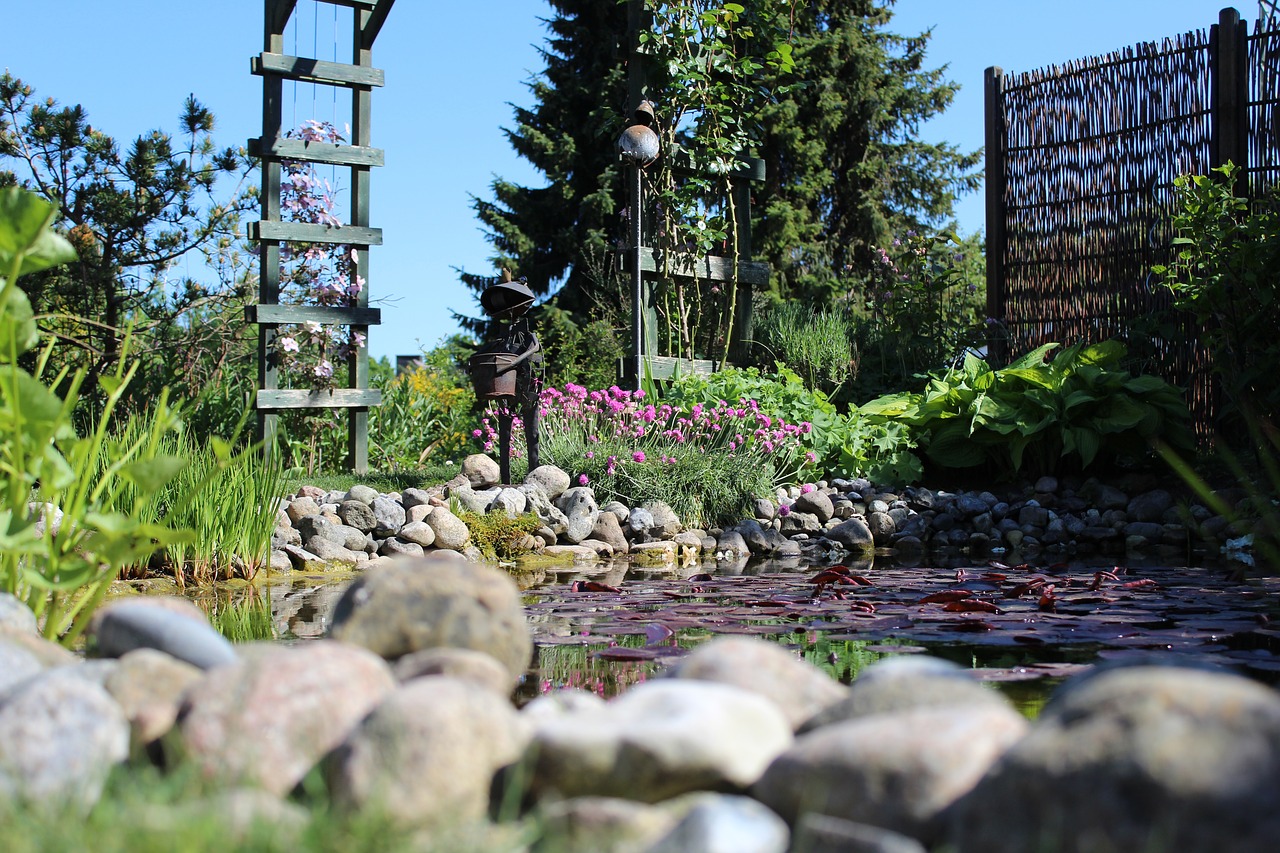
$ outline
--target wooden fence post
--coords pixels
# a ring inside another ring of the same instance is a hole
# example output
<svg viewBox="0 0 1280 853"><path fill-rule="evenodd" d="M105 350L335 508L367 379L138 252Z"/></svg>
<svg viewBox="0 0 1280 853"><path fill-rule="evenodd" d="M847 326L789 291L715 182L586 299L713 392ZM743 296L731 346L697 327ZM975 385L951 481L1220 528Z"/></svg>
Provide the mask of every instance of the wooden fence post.
<svg viewBox="0 0 1280 853"><path fill-rule="evenodd" d="M986 69L984 76L985 104L985 171L987 319L996 321L987 325L988 359L994 364L1002 364L1006 359L1006 339L998 332L999 324L1003 322L1005 310L1005 276L1004 261L1006 245L1005 176L1004 148L1006 131L1002 96L1004 76L1001 67L993 66Z"/></svg>
<svg viewBox="0 0 1280 853"><path fill-rule="evenodd" d="M1232 7L1220 10L1219 23L1211 28L1210 43L1211 103L1212 140L1211 147L1212 167L1220 167L1231 161L1239 168L1236 184L1236 195L1248 195L1248 127L1247 24L1241 20L1238 11Z"/></svg>

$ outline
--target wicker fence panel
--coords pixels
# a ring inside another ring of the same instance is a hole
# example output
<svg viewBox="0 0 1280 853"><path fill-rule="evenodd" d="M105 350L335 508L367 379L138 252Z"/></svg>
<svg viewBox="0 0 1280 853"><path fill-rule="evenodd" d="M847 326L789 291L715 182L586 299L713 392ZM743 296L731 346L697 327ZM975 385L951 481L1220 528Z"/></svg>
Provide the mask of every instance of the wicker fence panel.
<svg viewBox="0 0 1280 853"><path fill-rule="evenodd" d="M1230 158L1246 168L1241 186L1257 196L1280 181L1280 30L1259 28L1248 36L1233 10L1224 10L1218 26L1047 69L1007 76L992 68L988 78L988 174L989 310L1008 335L1004 352L1012 357L1049 341L1125 339L1152 361L1145 367L1188 389L1188 400L1202 441L1211 438L1216 393L1208 360L1191 319L1171 313L1169 294L1154 283L1150 268L1170 260L1173 179L1185 173L1202 174Z"/></svg>

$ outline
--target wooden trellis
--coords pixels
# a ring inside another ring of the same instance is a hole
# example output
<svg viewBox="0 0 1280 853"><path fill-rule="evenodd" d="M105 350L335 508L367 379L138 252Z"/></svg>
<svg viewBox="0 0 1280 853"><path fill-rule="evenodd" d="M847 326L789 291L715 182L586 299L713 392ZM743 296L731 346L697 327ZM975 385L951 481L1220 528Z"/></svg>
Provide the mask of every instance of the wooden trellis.
<svg viewBox="0 0 1280 853"><path fill-rule="evenodd" d="M280 325L312 322L346 326L367 337L369 327L380 324L380 310L369 307L368 247L382 244L382 230L370 227L370 168L383 165L384 152L371 146L370 116L372 88L383 86L383 70L372 67L371 48L395 0L322 0L330 5L350 8L353 16L352 60L350 64L286 55L284 33L298 0L264 0L264 50L250 61L252 73L263 77L263 128L261 137L249 141L250 152L262 160L261 221L250 225L249 237L258 241L260 262L259 304L246 308L247 321L258 324L258 391L255 401L259 437L269 453L274 447L279 410L341 408L348 414L348 466L358 474L368 469L368 410L382 401L380 391L369 388L368 347L356 347L346 366L346 387L325 390L281 389L272 347ZM282 243L349 244L356 251L352 274L367 281L350 306L279 305ZM282 221L281 208L282 161L308 162L350 167L350 222L340 226ZM351 89L351 145L324 144L288 138L282 126L283 83L284 79Z"/></svg>

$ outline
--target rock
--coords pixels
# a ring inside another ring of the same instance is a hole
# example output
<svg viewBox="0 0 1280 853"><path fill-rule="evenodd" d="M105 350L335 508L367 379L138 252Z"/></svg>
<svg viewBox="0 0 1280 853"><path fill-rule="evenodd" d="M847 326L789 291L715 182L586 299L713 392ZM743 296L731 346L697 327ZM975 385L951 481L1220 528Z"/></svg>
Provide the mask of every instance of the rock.
<svg viewBox="0 0 1280 853"><path fill-rule="evenodd" d="M303 548L291 545L285 545L279 549L287 556L295 570L306 572L323 572L327 567L325 561L317 555Z"/></svg>
<svg viewBox="0 0 1280 853"><path fill-rule="evenodd" d="M488 512L502 511L510 518L516 518L525 512L527 505L527 496L516 488L501 488L487 509Z"/></svg>
<svg viewBox="0 0 1280 853"><path fill-rule="evenodd" d="M404 507L397 501L385 496L379 496L373 500L370 506L376 520L374 533L380 535L393 535L406 523L406 513Z"/></svg>
<svg viewBox="0 0 1280 853"><path fill-rule="evenodd" d="M0 627L0 640L14 646L21 648L34 657L41 667L45 669L74 665L82 661L78 656L59 645L36 634L4 627Z"/></svg>
<svg viewBox="0 0 1280 853"><path fill-rule="evenodd" d="M1053 494L1057 492L1059 487L1059 483L1056 477L1046 475L1039 478L1034 485L1033 489L1036 493L1043 494Z"/></svg>
<svg viewBox="0 0 1280 853"><path fill-rule="evenodd" d="M470 532L463 521L447 509L443 507L437 507L425 520L432 530L434 535L434 543L436 548L455 551L460 551L467 543L470 537Z"/></svg>
<svg viewBox="0 0 1280 853"><path fill-rule="evenodd" d="M964 493L956 496L954 505L955 512L962 517L969 518L989 510L990 506L978 496L970 493Z"/></svg>
<svg viewBox="0 0 1280 853"><path fill-rule="evenodd" d="M678 545L673 541L667 540L651 542L632 542L629 547L629 553L635 565L649 565L674 563L677 558Z"/></svg>
<svg viewBox="0 0 1280 853"><path fill-rule="evenodd" d="M42 671L43 667L34 654L16 643L10 642L0 636L0 697L9 688Z"/></svg>
<svg viewBox="0 0 1280 853"><path fill-rule="evenodd" d="M543 833L537 850L549 853L641 853L671 830L680 817L670 809L615 797L585 796L542 804L536 816Z"/></svg>
<svg viewBox="0 0 1280 853"><path fill-rule="evenodd" d="M626 532L629 538L643 540L654 527L655 523L652 513L643 507L638 507L630 510L626 523Z"/></svg>
<svg viewBox="0 0 1280 853"><path fill-rule="evenodd" d="M834 507L830 497L824 492L815 489L806 493L802 493L797 497L792 505L792 511L807 513L815 515L820 523L824 524L834 516Z"/></svg>
<svg viewBox="0 0 1280 853"><path fill-rule="evenodd" d="M571 479L569 474L563 470L553 465L541 465L528 473L523 481L527 485L539 486L551 501L560 497L571 485Z"/></svg>
<svg viewBox="0 0 1280 853"><path fill-rule="evenodd" d="M736 527L737 532L741 535L750 553L754 555L761 555L771 553L774 549L773 544L761 524L756 519L747 519L740 522Z"/></svg>
<svg viewBox="0 0 1280 853"><path fill-rule="evenodd" d="M891 544L894 535L897 529L893 519L887 512L872 512L867 517L866 521L867 527L872 535L874 544L878 547L886 547Z"/></svg>
<svg viewBox="0 0 1280 853"><path fill-rule="evenodd" d="M120 707L129 723L134 744L144 745L159 739L174 726L183 692L203 676L200 669L157 650L142 648L125 653L104 682L104 686Z"/></svg>
<svg viewBox="0 0 1280 853"><path fill-rule="evenodd" d="M1126 514L1130 520L1137 522L1161 522L1165 513L1174 506L1174 498L1167 490L1159 489L1139 494L1127 503Z"/></svg>
<svg viewBox="0 0 1280 853"><path fill-rule="evenodd" d="M715 551L718 555L725 554L744 557L750 553L749 547L742 534L736 530L725 530L720 535L716 543Z"/></svg>
<svg viewBox="0 0 1280 853"><path fill-rule="evenodd" d="M791 728L775 704L746 690L722 684L681 679L643 682L599 709L567 713L538 721L527 759L532 765L531 789L537 797L591 795L624 797L654 803L682 793L728 785L744 787L756 780L770 761L792 742Z"/></svg>
<svg viewBox="0 0 1280 853"><path fill-rule="evenodd" d="M1017 522L1024 529L1033 527L1042 529L1047 526L1050 520L1049 511L1043 507L1030 502L1019 508Z"/></svg>
<svg viewBox="0 0 1280 853"><path fill-rule="evenodd" d="M382 540L378 550L378 555L389 557L408 557L423 556L425 552L422 545L397 536Z"/></svg>
<svg viewBox="0 0 1280 853"><path fill-rule="evenodd" d="M1104 484L1093 483L1090 487L1089 483L1081 491L1082 496L1091 502L1094 507L1101 511L1117 509L1124 509L1128 506L1129 498L1125 493L1116 487Z"/></svg>
<svg viewBox="0 0 1280 853"><path fill-rule="evenodd" d="M357 500L347 500L340 504L338 510L338 515L344 524L363 532L368 532L374 530L377 520L369 503Z"/></svg>
<svg viewBox="0 0 1280 853"><path fill-rule="evenodd" d="M63 671L53 671L34 676L9 690L0 701L0 801L6 809L16 806L56 809L69 805L86 812L98 800L110 769L128 756L129 726L121 709L101 686Z"/></svg>
<svg viewBox="0 0 1280 853"><path fill-rule="evenodd" d="M312 497L297 497L290 501L285 511L291 522L296 525L304 518L321 514L319 505Z"/></svg>
<svg viewBox="0 0 1280 853"><path fill-rule="evenodd" d="M625 525L628 521L631 510L619 501L615 500L609 502L601 508L602 512L608 512L615 515L618 519L620 525Z"/></svg>
<svg viewBox="0 0 1280 853"><path fill-rule="evenodd" d="M575 487L567 490L556 500L556 506L566 517L566 527L560 536L569 544L578 544L591 535L600 512L596 503L593 491L588 487Z"/></svg>
<svg viewBox="0 0 1280 853"><path fill-rule="evenodd" d="M563 512L553 505L543 489L539 486L526 483L518 488L526 496L526 507L537 515L540 521L551 533L552 540L546 544L554 544L555 538L567 528L568 521Z"/></svg>
<svg viewBox="0 0 1280 853"><path fill-rule="evenodd" d="M865 668L840 699L829 704L802 727L800 731L808 731L822 726L876 714L892 713L921 708L999 707L1007 709L1011 707L1001 694L977 683L967 671L948 661L924 655L909 655L884 658Z"/></svg>
<svg viewBox="0 0 1280 853"><path fill-rule="evenodd" d="M648 532L655 536L665 539L669 539L673 537L683 529L683 525L674 511L666 502L656 500L647 502L643 507L652 515L653 523Z"/></svg>
<svg viewBox="0 0 1280 853"><path fill-rule="evenodd" d="M585 545L550 545L541 550L541 556L554 561L570 564L592 564L598 562L600 555L593 547Z"/></svg>
<svg viewBox="0 0 1280 853"><path fill-rule="evenodd" d="M627 554L629 549L629 544L623 533L620 522L615 514L611 512L601 511L597 517L590 538L608 543L616 554Z"/></svg>
<svg viewBox="0 0 1280 853"><path fill-rule="evenodd" d="M332 638L367 648L390 660L424 648L445 647L469 649L488 653L504 665L514 680L523 674L531 658L532 645L518 588L507 573L482 565L473 565L434 554L419 559L404 559L391 566L368 570L348 588L334 609L330 631Z"/></svg>
<svg viewBox="0 0 1280 853"><path fill-rule="evenodd" d="M582 689L572 688L556 690L533 699L521 709L521 714L536 727L542 721L570 714L599 711L606 706L605 701L595 694Z"/></svg>
<svg viewBox="0 0 1280 853"><path fill-rule="evenodd" d="M969 792L997 758L1025 733L1026 720L1010 708L969 706L952 709L923 708L891 714L877 714L819 728L802 736L771 764L751 793L793 825L802 814L814 812L879 826L930 842L937 840L945 810L960 797Z"/></svg>
<svg viewBox="0 0 1280 853"><path fill-rule="evenodd" d="M793 849L807 853L927 853L926 848L916 839L885 829L816 813L807 813L802 816L795 828Z"/></svg>
<svg viewBox="0 0 1280 853"><path fill-rule="evenodd" d="M237 658L234 646L209 624L201 611L188 602L193 613L176 610L161 599L147 597L114 602L96 612L89 630L98 654L104 657L120 657L136 649L149 648L158 650L201 669L209 669L234 662Z"/></svg>
<svg viewBox="0 0 1280 853"><path fill-rule="evenodd" d="M0 627L33 634L37 633L38 627L35 615L25 603L10 593L0 593Z"/></svg>
<svg viewBox="0 0 1280 853"><path fill-rule="evenodd" d="M958 850L997 853L1032 849L1050 838L1061 853L1103 850L1165 850L1240 853L1273 849L1280 832L1280 814L1274 806L1280 786L1280 697L1271 689L1233 674L1170 666L1105 667L1066 684L1046 706L1026 737L1009 751L956 810L951 832Z"/></svg>
<svg viewBox="0 0 1280 853"><path fill-rule="evenodd" d="M484 454L471 454L462 462L461 473L465 477L473 489L484 489L500 484L501 474L499 463Z"/></svg>
<svg viewBox="0 0 1280 853"><path fill-rule="evenodd" d="M315 537L308 541L306 550L323 563L326 569L335 566L354 568L360 561L359 553L329 539L321 537Z"/></svg>
<svg viewBox="0 0 1280 853"><path fill-rule="evenodd" d="M866 553L874 551L875 544L872 533L865 522L861 518L854 517L840 523L826 531L825 537L839 544L846 549L858 553Z"/></svg>
<svg viewBox="0 0 1280 853"><path fill-rule="evenodd" d="M326 762L326 775L335 804L349 810L374 810L404 824L448 824L477 820L486 814L494 772L518 758L529 738L529 725L502 696L474 684L448 677L417 678L393 691L359 725Z"/></svg>
<svg viewBox="0 0 1280 853"><path fill-rule="evenodd" d="M763 521L770 521L776 516L777 508L775 504L770 500L766 498L756 498L753 504L755 519Z"/></svg>
<svg viewBox="0 0 1280 853"><path fill-rule="evenodd" d="M346 501L355 501L370 505L380 496L377 490L365 485L358 484L352 486L347 493L336 502L340 504Z"/></svg>
<svg viewBox="0 0 1280 853"><path fill-rule="evenodd" d="M458 502L464 511L484 515L499 493L501 489L493 488L478 491L468 486L452 489L449 496Z"/></svg>
<svg viewBox="0 0 1280 853"><path fill-rule="evenodd" d="M734 685L765 697L776 703L794 730L823 709L845 697L847 690L822 671L800 660L776 643L745 637L720 637L698 646L671 670L673 677L695 679Z"/></svg>
<svg viewBox="0 0 1280 853"><path fill-rule="evenodd" d="M431 526L423 521L412 521L407 523L398 532L397 537L403 540L415 543L425 549L435 544L435 533Z"/></svg>
<svg viewBox="0 0 1280 853"><path fill-rule="evenodd" d="M604 560L612 559L615 555L613 546L608 543L596 539L588 538L581 545L575 546L562 546L570 548L579 548L586 547L593 551L598 558Z"/></svg>
<svg viewBox="0 0 1280 853"><path fill-rule="evenodd" d="M519 678L513 678L506 667L490 655L469 649L437 647L412 652L396 660L392 666L393 673L397 680L402 683L417 678L433 676L448 676L485 687L504 697L509 696L519 682Z"/></svg>
<svg viewBox="0 0 1280 853"><path fill-rule="evenodd" d="M407 512L415 507L426 506L430 506L431 494L427 490L412 487L401 490L401 503Z"/></svg>
<svg viewBox="0 0 1280 853"><path fill-rule="evenodd" d="M434 506L429 504L419 504L412 507L406 508L406 525L424 522L434 509Z"/></svg>
<svg viewBox="0 0 1280 853"><path fill-rule="evenodd" d="M692 806L668 833L645 849L645 853L690 853L785 853L789 848L790 832L785 822L762 804L748 797L717 794L699 794Z"/></svg>
<svg viewBox="0 0 1280 853"><path fill-rule="evenodd" d="M331 641L317 640L289 647L269 646L234 664L214 669L187 691L179 716L180 748L205 777L223 785L254 785L281 796L289 793L324 755L344 741L357 724L393 690L395 682L385 662L367 650Z"/></svg>

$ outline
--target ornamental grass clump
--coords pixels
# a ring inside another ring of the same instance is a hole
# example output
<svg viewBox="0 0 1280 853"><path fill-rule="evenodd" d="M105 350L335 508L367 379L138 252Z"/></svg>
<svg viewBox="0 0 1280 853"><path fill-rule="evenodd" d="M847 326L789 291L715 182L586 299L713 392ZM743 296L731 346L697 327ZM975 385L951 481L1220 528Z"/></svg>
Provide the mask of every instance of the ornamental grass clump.
<svg viewBox="0 0 1280 853"><path fill-rule="evenodd" d="M631 507L653 500L665 500L688 525L741 519L755 496L768 493L776 484L793 481L802 467L814 461L801 442L812 427L808 422L791 423L763 411L755 400L684 406L649 402L644 391L628 391L615 387L593 391L568 382L562 391L553 387L543 390L540 403L541 462L559 466L570 474L575 485L592 485L600 503L616 499ZM497 439L492 412L474 434L488 450L496 448ZM518 445L512 455L524 452Z"/></svg>

